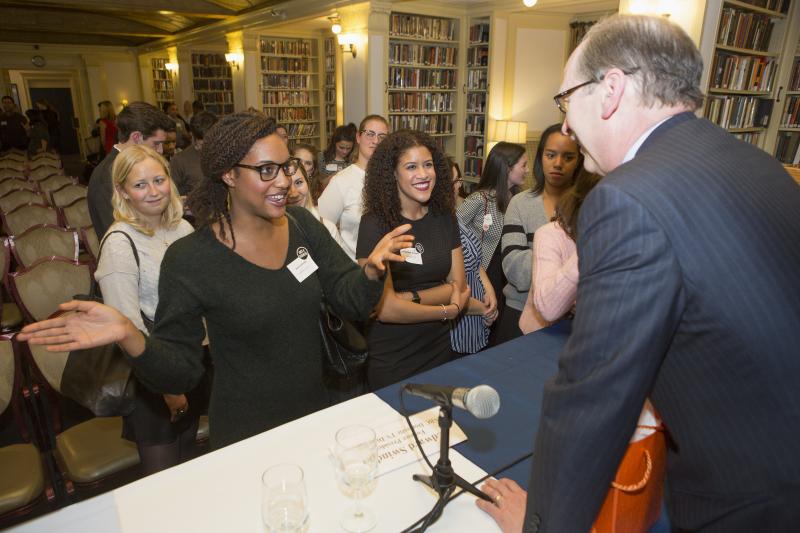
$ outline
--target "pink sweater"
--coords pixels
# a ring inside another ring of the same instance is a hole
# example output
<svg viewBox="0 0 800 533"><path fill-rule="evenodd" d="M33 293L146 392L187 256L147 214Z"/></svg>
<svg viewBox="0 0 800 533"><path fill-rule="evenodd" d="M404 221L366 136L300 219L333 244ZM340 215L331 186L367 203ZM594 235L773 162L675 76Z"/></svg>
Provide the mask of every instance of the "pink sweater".
<svg viewBox="0 0 800 533"><path fill-rule="evenodd" d="M563 317L574 306L579 276L577 251L575 243L555 221L538 228L534 235L533 248L532 283L526 304L519 322L520 329L526 334L538 330Z"/></svg>

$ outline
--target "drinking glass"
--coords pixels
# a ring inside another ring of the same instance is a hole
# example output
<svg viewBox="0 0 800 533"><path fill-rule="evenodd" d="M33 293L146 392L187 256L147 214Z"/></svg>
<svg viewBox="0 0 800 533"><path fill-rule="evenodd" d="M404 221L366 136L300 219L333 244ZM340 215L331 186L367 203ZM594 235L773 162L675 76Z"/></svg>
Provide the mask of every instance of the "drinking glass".
<svg viewBox="0 0 800 533"><path fill-rule="evenodd" d="M304 527L308 517L308 503L303 470L299 466L292 464L279 464L269 468L262 474L262 521L267 531L284 533L295 532L300 532Z"/></svg>
<svg viewBox="0 0 800 533"><path fill-rule="evenodd" d="M344 486L351 490L355 502L353 506L347 509L340 522L343 529L352 533L362 533L370 530L376 526L376 517L372 511L363 506L362 501L363 492L376 476L378 467L378 459L376 437L374 430L369 427L361 425L349 425L338 430L335 437L334 457L337 474Z"/></svg>

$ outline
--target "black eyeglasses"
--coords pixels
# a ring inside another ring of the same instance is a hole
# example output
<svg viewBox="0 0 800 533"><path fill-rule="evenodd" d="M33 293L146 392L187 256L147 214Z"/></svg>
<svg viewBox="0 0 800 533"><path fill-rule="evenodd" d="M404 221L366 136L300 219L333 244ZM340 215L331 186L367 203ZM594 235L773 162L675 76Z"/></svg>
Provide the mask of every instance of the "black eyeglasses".
<svg viewBox="0 0 800 533"><path fill-rule="evenodd" d="M579 89L586 86L594 83L598 83L604 79L604 75L596 79L589 80L574 86L564 91L557 94L553 98L557 106L562 113L566 114L569 106L569 96ZM627 71L622 70L625 75L631 75L638 71L640 67L635 67Z"/></svg>
<svg viewBox="0 0 800 533"><path fill-rule="evenodd" d="M251 165L238 163L233 166L257 171L261 180L267 182L276 178L278 173L279 168L281 168L285 176L290 177L296 173L301 163L298 158L289 158L285 163L278 163L270 162L260 165Z"/></svg>
<svg viewBox="0 0 800 533"><path fill-rule="evenodd" d="M562 113L566 114L567 112L569 101L569 96L576 91L581 88L588 85L598 82L600 80L590 80L585 82L581 83L555 95L553 98L557 106Z"/></svg>

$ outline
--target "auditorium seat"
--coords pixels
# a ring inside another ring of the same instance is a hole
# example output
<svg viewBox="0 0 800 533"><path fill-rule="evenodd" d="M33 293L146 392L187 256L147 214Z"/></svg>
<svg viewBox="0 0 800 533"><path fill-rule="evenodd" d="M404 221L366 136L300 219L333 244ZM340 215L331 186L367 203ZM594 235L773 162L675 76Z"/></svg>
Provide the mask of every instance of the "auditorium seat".
<svg viewBox="0 0 800 533"><path fill-rule="evenodd" d="M57 311L60 303L70 301L76 295L87 295L90 290L92 275L90 265L86 263L78 263L62 258L52 258L40 259L28 267L9 274L9 285L12 295L20 309L27 323L44 320Z"/></svg>
<svg viewBox="0 0 800 533"><path fill-rule="evenodd" d="M77 230L65 228L54 225L38 225L30 228L20 235L9 237L8 245L18 266L22 268L29 266L39 259L53 256L62 257L77 262L80 254L80 238Z"/></svg>
<svg viewBox="0 0 800 533"><path fill-rule="evenodd" d="M85 227L93 225L88 210L88 204L86 198L77 198L76 200L60 208L63 225L66 227L79 229Z"/></svg>
<svg viewBox="0 0 800 533"><path fill-rule="evenodd" d="M27 204L18 207L7 213L0 212L2 215L4 229L7 235L17 235L22 233L29 228L35 225L44 224L52 224L57 225L59 221L58 213L54 208L41 204Z"/></svg>

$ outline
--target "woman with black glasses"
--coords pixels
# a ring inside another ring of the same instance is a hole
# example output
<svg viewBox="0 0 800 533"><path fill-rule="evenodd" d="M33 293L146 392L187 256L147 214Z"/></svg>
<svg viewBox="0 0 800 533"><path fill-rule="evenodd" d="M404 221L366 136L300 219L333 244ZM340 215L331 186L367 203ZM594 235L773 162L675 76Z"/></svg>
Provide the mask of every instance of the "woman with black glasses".
<svg viewBox="0 0 800 533"><path fill-rule="evenodd" d="M197 185L188 201L198 220L198 231L170 245L162 264L154 332L147 338L114 309L94 302L71 302L61 307L77 313L30 326L21 338L63 350L119 342L127 353L140 381L155 391L180 394L193 388L204 372L201 343L206 333L203 324L205 319L215 371L209 415L211 447L219 448L326 407L327 397L322 381L321 347L318 326L321 292L337 312L351 320L364 320L381 297L386 261L403 261L396 252L413 241L406 224L391 231L377 243L362 269L349 259L323 226L305 209L285 206L291 176L298 172L298 160L290 157L287 146L275 132L275 123L257 114L240 113L224 117L206 133L202 158L204 181Z"/></svg>
<svg viewBox="0 0 800 533"><path fill-rule="evenodd" d="M387 135L389 131L389 125L385 118L379 115L369 115L361 121L356 138L358 156L356 162L334 175L318 200L318 209L320 214L324 219L332 221L339 227L343 242L344 249L354 262L356 258L356 248L362 212L362 193L364 188L365 172L370 159L375 149Z"/></svg>

